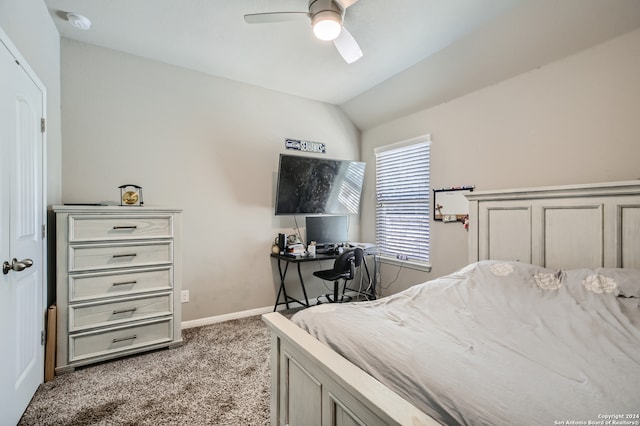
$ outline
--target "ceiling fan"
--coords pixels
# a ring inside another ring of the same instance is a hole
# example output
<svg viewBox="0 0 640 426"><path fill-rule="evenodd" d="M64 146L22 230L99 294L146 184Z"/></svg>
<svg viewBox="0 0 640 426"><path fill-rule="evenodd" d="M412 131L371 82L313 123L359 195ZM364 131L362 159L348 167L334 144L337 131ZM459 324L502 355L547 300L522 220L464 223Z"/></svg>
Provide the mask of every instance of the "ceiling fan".
<svg viewBox="0 0 640 426"><path fill-rule="evenodd" d="M361 58L363 54L358 44L350 33L343 25L345 10L359 0L309 0L308 12L272 12L245 14L244 17L245 22L252 24L257 23L268 23L288 21L303 18L310 18L314 34L319 40L333 41L338 51L347 63L351 64Z"/></svg>

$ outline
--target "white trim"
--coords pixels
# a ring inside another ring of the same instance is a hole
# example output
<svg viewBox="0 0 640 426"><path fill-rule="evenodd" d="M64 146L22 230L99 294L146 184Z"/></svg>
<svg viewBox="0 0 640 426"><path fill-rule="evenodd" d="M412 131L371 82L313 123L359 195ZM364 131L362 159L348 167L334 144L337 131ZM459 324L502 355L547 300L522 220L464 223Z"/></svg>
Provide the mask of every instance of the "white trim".
<svg viewBox="0 0 640 426"><path fill-rule="evenodd" d="M379 258L380 262L386 264L398 266L401 268L407 267L406 268L418 270L427 272L431 272L432 267L431 264L423 262L407 260L401 260L388 256L380 255Z"/></svg>
<svg viewBox="0 0 640 426"><path fill-rule="evenodd" d="M426 134L419 136L398 142L374 148L374 154L387 151L401 148L415 144L420 143L430 143L431 141L430 134Z"/></svg>
<svg viewBox="0 0 640 426"><path fill-rule="evenodd" d="M21 54L18 49L13 43L8 36L0 26L0 42L5 45L5 46L12 56L19 62L19 66L24 69L27 74L32 81L43 91L43 96L46 92L46 87L34 71L29 65L27 61Z"/></svg>
<svg viewBox="0 0 640 426"><path fill-rule="evenodd" d="M273 307L271 306L220 315L182 322L181 324L183 329L205 326L227 321L265 314L273 312ZM289 302L290 309L301 308L304 306L294 302ZM358 291L347 291L345 294L354 298L358 296ZM318 298L309 299L310 308L318 303ZM286 305L278 305L277 311L286 310ZM411 267L410 262L404 262L404 266ZM423 269L425 265L421 264L423 268L417 268L419 269ZM327 303L325 298L324 304Z"/></svg>
<svg viewBox="0 0 640 426"><path fill-rule="evenodd" d="M542 187L493 190L481 191L474 191L464 195L470 201L496 200L523 199L538 199L594 196L598 195L607 196L635 195L640 193L640 180L636 180L596 183Z"/></svg>
<svg viewBox="0 0 640 426"><path fill-rule="evenodd" d="M267 307L257 308L249 310L220 315L182 322L182 329L204 326L231 320L266 314L274 311L272 305ZM309 299L309 305L313 306L317 304L317 298ZM303 306L293 302L289 302L291 309ZM286 310L286 305L279 305L277 311ZM355 296L358 293L353 292Z"/></svg>
<svg viewBox="0 0 640 426"><path fill-rule="evenodd" d="M232 313L220 315L182 322L182 329L204 326L226 321L264 314L273 311L273 307L264 307L250 310L243 311Z"/></svg>

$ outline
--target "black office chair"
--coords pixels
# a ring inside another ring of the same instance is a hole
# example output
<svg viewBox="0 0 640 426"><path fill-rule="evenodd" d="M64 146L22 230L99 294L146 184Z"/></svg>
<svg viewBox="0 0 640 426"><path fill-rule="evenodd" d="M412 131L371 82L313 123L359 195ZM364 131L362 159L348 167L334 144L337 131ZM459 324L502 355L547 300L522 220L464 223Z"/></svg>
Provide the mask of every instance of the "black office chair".
<svg viewBox="0 0 640 426"><path fill-rule="evenodd" d="M347 281L352 280L355 275L355 270L361 265L364 255L362 248L356 248L356 249L344 251L335 260L333 269L317 271L312 274L324 280L334 281L333 299L329 293L324 295L330 303L341 303L351 301L351 296L345 296ZM342 295L339 297L339 284L340 280L344 280Z"/></svg>

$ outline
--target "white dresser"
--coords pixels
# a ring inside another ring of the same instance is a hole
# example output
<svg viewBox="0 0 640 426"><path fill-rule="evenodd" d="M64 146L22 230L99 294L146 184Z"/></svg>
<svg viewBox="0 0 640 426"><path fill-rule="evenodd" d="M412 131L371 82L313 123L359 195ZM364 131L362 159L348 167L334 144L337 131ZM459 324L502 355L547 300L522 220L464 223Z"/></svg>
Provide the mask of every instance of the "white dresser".
<svg viewBox="0 0 640 426"><path fill-rule="evenodd" d="M181 326L181 210L149 207L94 206L53 206L56 215L57 297L57 332L56 373L71 371L76 367L157 348L182 345Z"/></svg>

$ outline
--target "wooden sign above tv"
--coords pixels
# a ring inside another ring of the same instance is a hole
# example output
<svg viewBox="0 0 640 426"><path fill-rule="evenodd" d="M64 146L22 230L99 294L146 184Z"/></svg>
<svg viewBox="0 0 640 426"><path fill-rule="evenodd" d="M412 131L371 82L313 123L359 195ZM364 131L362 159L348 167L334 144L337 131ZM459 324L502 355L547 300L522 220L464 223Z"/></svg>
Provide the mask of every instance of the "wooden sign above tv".
<svg viewBox="0 0 640 426"><path fill-rule="evenodd" d="M290 139L286 138L285 141L285 148L295 150L306 152L320 153L325 154L326 152L326 147L324 143L309 141Z"/></svg>

